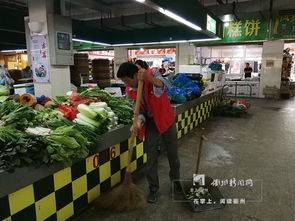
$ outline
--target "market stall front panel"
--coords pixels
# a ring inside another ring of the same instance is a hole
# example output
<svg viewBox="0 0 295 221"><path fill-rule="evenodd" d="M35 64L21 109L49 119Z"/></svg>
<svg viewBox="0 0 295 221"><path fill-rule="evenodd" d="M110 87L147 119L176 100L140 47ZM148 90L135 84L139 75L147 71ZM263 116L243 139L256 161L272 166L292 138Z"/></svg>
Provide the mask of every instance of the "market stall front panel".
<svg viewBox="0 0 295 221"><path fill-rule="evenodd" d="M78 213L102 193L108 191L113 187L122 181L128 161L128 148L134 148L132 159L132 172L139 169L146 163L147 158L142 141L138 140L132 144L129 135L129 126L115 130L104 135L104 141L95 145L91 152L91 156L74 164L70 167L57 169L57 171L52 173L48 168L42 168L43 172L38 177L31 174L31 178L25 179L30 176L17 177L17 170L15 174L1 173L1 186L10 186L8 192L6 187L0 194L0 220L11 221L23 220L24 216L28 220L33 221L48 220L65 220ZM211 111L220 101L222 97L222 89L218 89L199 98L190 101L184 104L173 105L177 116L178 138L181 138L190 131L210 117ZM26 180L29 182L25 186Z"/></svg>

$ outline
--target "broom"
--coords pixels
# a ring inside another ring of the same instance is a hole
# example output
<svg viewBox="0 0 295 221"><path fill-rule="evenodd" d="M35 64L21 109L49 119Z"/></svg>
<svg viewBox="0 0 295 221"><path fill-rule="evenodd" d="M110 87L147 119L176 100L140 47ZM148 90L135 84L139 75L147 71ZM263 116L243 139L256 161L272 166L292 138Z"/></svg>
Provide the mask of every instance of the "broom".
<svg viewBox="0 0 295 221"><path fill-rule="evenodd" d="M136 142L136 137L132 133L130 142L131 144L128 153L128 164L126 168L125 176L122 184L107 193L102 195L93 202L95 208L101 210L110 210L120 212L126 212L141 208L143 207L145 200L143 191L134 184L132 180L131 169L131 165L133 149L134 145ZM139 79L138 85L136 103L134 111L134 116L133 125L137 124L139 112L141 101L143 86L143 82Z"/></svg>

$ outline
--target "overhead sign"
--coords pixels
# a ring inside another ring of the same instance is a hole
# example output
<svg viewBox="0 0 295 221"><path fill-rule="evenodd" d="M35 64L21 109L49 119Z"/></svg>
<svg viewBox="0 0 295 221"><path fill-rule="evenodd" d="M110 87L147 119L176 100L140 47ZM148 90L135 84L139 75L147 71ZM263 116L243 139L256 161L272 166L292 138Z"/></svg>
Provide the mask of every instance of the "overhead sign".
<svg viewBox="0 0 295 221"><path fill-rule="evenodd" d="M291 15L293 16L280 16L276 18L275 19L272 26L272 38L275 39L291 39L295 38L295 15Z"/></svg>
<svg viewBox="0 0 295 221"><path fill-rule="evenodd" d="M228 27L224 27L224 41L229 42L249 41L264 40L267 38L267 21L259 18L250 18L252 19L247 19L238 21L230 22L228 25Z"/></svg>
<svg viewBox="0 0 295 221"><path fill-rule="evenodd" d="M206 25L207 30L215 34L216 34L216 20L212 18L212 17L207 14L207 27Z"/></svg>
<svg viewBox="0 0 295 221"><path fill-rule="evenodd" d="M215 41L199 42L196 44L210 44L223 43L242 42L246 42L257 41L266 40L268 35L267 28L268 30L268 23L266 19L258 18L250 18L242 20L230 22L225 25L224 24L223 33L223 37L221 40Z"/></svg>

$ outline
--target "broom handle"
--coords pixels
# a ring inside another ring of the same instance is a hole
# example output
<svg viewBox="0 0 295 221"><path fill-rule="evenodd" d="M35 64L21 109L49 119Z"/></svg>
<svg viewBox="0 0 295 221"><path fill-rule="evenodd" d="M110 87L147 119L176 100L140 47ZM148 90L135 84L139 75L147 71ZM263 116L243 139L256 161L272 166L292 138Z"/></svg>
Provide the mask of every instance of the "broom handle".
<svg viewBox="0 0 295 221"><path fill-rule="evenodd" d="M136 125L138 120L138 118L140 107L142 97L143 85L143 81L141 80L138 81L137 95L136 102L135 106L134 113L133 125ZM131 172L131 164L133 151L133 147L132 146L129 150L129 159L128 164L126 170L126 172ZM131 134L131 139L135 139L137 138L132 135L134 134ZM131 143L133 143L132 141Z"/></svg>
<svg viewBox="0 0 295 221"><path fill-rule="evenodd" d="M199 169L201 156L203 144L203 140L207 140L207 138L203 133L203 131L201 131L201 133L199 147L197 158L196 171L195 171L197 175L199 171Z"/></svg>
<svg viewBox="0 0 295 221"><path fill-rule="evenodd" d="M203 141L203 137L201 133L201 135L200 140L198 153L197 157L196 170L196 174L198 174L199 170L200 161L202 148Z"/></svg>

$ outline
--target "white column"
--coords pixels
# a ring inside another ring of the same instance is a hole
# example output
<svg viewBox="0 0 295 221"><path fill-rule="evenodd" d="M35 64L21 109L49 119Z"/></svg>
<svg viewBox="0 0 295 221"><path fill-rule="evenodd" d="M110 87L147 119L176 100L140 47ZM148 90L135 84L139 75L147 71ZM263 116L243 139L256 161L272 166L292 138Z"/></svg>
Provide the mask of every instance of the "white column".
<svg viewBox="0 0 295 221"><path fill-rule="evenodd" d="M128 61L128 49L125 47L115 47L114 50L114 67L115 79L117 79L117 72L121 64Z"/></svg>
<svg viewBox="0 0 295 221"><path fill-rule="evenodd" d="M187 65L195 63L195 45L188 43L180 43L176 44L176 68L175 70L177 74L179 70L179 65Z"/></svg>
<svg viewBox="0 0 295 221"><path fill-rule="evenodd" d="M69 65L53 65L50 61L51 53L55 53L54 49L55 49L56 45L55 44L55 40L51 39L55 35L50 35L48 30L50 29L50 32L55 33L56 30L51 30L48 24L49 20L48 14L54 14L54 7L53 2L55 1L49 0L28 0L29 16L30 17L26 18L27 22L43 22L44 26L43 30L40 34L44 35L48 35L49 60L50 68L50 83L34 83L36 97L37 96L44 95L50 97L54 97L59 94L64 94L71 89L70 80L70 70ZM30 31L28 27L26 27L27 46L29 57L31 57L30 50L30 46L28 41L32 33Z"/></svg>
<svg viewBox="0 0 295 221"><path fill-rule="evenodd" d="M265 42L263 43L262 62L262 66L260 80L260 97L264 98L263 92L263 88L267 86L274 87L274 86L279 89L280 89L281 81L281 77L282 63L283 57L284 41L280 40L276 41L271 41Z"/></svg>

